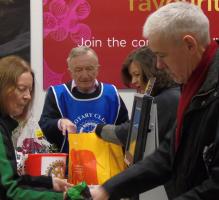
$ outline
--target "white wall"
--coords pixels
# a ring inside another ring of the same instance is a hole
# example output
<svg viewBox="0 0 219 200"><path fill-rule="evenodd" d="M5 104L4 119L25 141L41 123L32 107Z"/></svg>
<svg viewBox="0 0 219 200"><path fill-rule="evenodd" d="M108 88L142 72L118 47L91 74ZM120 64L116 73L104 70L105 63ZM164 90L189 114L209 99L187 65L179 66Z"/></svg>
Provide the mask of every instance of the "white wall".
<svg viewBox="0 0 219 200"><path fill-rule="evenodd" d="M34 115L38 121L41 114L45 96L45 92L46 93L43 89L43 37L42 39L43 32L42 25L43 27L42 21L43 23L42 10L43 6L42 4L42 0L30 0L31 6L31 65L35 73L36 91L35 100L33 110ZM131 112L133 100L134 92L133 90L120 90L120 94L124 101L128 109L130 115Z"/></svg>

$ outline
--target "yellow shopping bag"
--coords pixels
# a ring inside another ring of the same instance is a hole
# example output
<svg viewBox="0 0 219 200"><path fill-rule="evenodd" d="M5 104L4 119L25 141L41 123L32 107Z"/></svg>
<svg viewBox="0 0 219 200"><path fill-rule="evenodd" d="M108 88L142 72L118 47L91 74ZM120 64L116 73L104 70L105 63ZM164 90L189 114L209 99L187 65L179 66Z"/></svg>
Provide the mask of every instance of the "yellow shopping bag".
<svg viewBox="0 0 219 200"><path fill-rule="evenodd" d="M95 133L82 133L78 134L68 134L69 142L69 160L68 177L68 181L71 183L76 184L84 180L88 185L94 185L101 184L111 177L124 170L126 166L124 162L124 157L123 152L121 146L110 143L103 140L97 137Z"/></svg>

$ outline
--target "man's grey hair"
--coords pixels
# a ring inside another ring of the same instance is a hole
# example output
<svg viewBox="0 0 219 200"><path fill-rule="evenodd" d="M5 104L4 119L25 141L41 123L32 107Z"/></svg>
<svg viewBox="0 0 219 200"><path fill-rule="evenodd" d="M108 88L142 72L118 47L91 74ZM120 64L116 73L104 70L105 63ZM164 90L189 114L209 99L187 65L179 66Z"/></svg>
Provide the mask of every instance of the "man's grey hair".
<svg viewBox="0 0 219 200"><path fill-rule="evenodd" d="M170 39L176 42L179 41L180 37L184 34L190 34L196 38L199 43L205 46L210 43L209 22L207 17L199 7L193 4L186 2L177 2L173 3L170 3L160 8L149 16L146 21L143 28L143 36L146 38L156 36L160 37L163 39Z"/></svg>
<svg viewBox="0 0 219 200"><path fill-rule="evenodd" d="M72 48L68 56L67 60L68 68L71 69L72 67L71 60L78 56L79 56L91 53L93 56L97 61L97 63L99 63L97 54L96 53L92 48L85 46L80 46Z"/></svg>

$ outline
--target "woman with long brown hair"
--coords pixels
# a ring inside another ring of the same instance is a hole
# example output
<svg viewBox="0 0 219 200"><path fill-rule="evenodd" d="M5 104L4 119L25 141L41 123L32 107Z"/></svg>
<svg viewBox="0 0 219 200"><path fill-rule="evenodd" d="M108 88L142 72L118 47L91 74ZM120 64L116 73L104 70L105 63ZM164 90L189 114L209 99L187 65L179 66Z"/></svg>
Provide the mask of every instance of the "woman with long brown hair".
<svg viewBox="0 0 219 200"><path fill-rule="evenodd" d="M18 122L25 119L32 101L34 82L34 76L29 64L18 56L8 56L0 59L0 178L1 176L0 183L1 187L0 192L0 199L9 200L14 200L23 199L34 200L39 199L43 200L52 199L63 200L65 195L65 190L71 185L64 181L58 178L44 176L34 177L27 175L18 176L17 167L14 149L11 137L12 137L12 131L18 126Z"/></svg>
<svg viewBox="0 0 219 200"><path fill-rule="evenodd" d="M154 101L157 105L158 121L159 139L160 143L164 138L167 132L173 127L176 117L176 113L180 91L177 85L170 77L167 73L156 68L156 55L147 47L142 47L135 50L130 53L125 60L122 67L121 74L122 80L125 85L129 88L133 88L140 93L144 93L147 83L150 78L155 77L156 81L152 91L151 95L154 96ZM106 140L114 143L121 144L125 147L129 128L129 121L120 125L110 125L100 124L97 126L95 131L97 135Z"/></svg>

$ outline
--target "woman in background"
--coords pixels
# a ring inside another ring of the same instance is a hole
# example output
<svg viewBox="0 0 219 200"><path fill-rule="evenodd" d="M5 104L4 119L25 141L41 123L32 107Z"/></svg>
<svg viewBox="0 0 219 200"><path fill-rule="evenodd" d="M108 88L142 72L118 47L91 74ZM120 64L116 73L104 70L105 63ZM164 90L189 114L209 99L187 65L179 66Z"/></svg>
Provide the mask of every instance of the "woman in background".
<svg viewBox="0 0 219 200"><path fill-rule="evenodd" d="M63 180L53 177L42 176L34 177L28 175L18 176L15 153L11 137L12 137L12 131L18 126L18 122L24 120L27 114L32 101L34 82L34 76L28 63L19 57L15 56L8 56L0 59L0 178L1 176L0 183L1 187L0 192L0 199L9 200L15 200L22 199L35 200L39 199L44 200L52 199L57 200L62 200L64 199L66 188L72 186Z"/></svg>
<svg viewBox="0 0 219 200"><path fill-rule="evenodd" d="M161 142L169 131L173 126L176 118L176 114L178 103L179 96L180 92L179 88L175 82L169 77L167 73L156 68L156 57L151 50L147 47L143 47L138 49L131 52L125 60L122 69L121 73L123 82L127 87L131 88L135 88L138 92L143 94L149 79L155 76L156 81L152 91L151 95L155 97L154 101L157 105L158 120L159 140ZM105 140L118 144L125 146L128 134L129 126L129 122L127 122L117 126L113 125L100 124L96 127L95 131L97 135Z"/></svg>

